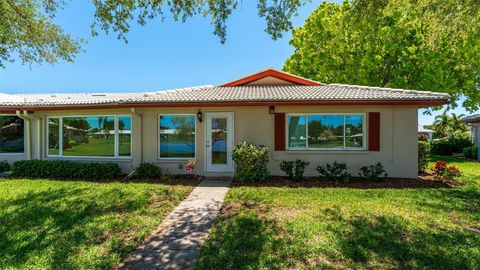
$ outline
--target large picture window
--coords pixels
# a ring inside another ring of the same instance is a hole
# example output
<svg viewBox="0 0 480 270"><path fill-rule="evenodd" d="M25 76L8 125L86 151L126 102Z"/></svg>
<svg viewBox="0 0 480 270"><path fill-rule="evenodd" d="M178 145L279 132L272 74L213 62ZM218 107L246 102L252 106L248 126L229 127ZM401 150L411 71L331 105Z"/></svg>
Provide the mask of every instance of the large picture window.
<svg viewBox="0 0 480 270"><path fill-rule="evenodd" d="M0 153L24 153L24 120L16 116L12 115L0 115Z"/></svg>
<svg viewBox="0 0 480 270"><path fill-rule="evenodd" d="M160 115L159 120L159 158L195 158L195 115Z"/></svg>
<svg viewBox="0 0 480 270"><path fill-rule="evenodd" d="M287 120L288 124L287 132L288 148L291 150L353 150L365 149L364 134L364 114L304 114L300 115L296 114L294 115L288 115Z"/></svg>
<svg viewBox="0 0 480 270"><path fill-rule="evenodd" d="M80 157L129 157L131 154L131 116L67 116L65 117L56 117L48 118L48 155L53 156Z"/></svg>

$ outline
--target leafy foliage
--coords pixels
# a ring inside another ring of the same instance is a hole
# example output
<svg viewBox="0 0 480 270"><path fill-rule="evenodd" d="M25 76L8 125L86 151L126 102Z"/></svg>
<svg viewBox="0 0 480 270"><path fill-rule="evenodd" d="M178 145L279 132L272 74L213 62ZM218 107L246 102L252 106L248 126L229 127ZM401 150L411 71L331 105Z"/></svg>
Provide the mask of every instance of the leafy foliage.
<svg viewBox="0 0 480 270"><path fill-rule="evenodd" d="M464 116L463 114L457 115L453 113L449 116L445 110L441 115L437 115L433 124L434 129L440 136L454 135L458 136L465 133L468 129L468 126L464 123L460 122L460 119Z"/></svg>
<svg viewBox="0 0 480 270"><path fill-rule="evenodd" d="M306 168L310 163L311 162L304 161L298 158L294 161L282 161L280 164L280 169L286 174L289 179L297 181L302 180L306 177L304 177L304 172Z"/></svg>
<svg viewBox="0 0 480 270"><path fill-rule="evenodd" d="M11 167L9 163L6 161L0 161L0 173L9 171Z"/></svg>
<svg viewBox="0 0 480 270"><path fill-rule="evenodd" d="M463 149L468 147L473 146L473 142L468 138L459 138L451 137L446 140L434 141L432 145L431 153L435 155L451 155L454 153L462 153Z"/></svg>
<svg viewBox="0 0 480 270"><path fill-rule="evenodd" d="M326 179L330 180L334 180L337 182L342 181L347 183L348 182L350 178L350 174L347 167L346 163L340 163L336 161L335 161L331 164L326 164L326 167L319 166L315 169L319 172L320 176L325 178Z"/></svg>
<svg viewBox="0 0 480 270"><path fill-rule="evenodd" d="M423 172L428 168L428 164L430 156L430 144L427 140L427 142L423 141L419 141L418 144L418 170L419 172Z"/></svg>
<svg viewBox="0 0 480 270"><path fill-rule="evenodd" d="M467 158L472 159L477 159L478 155L478 148L476 146L473 146L469 147L465 147L462 151L463 155Z"/></svg>
<svg viewBox="0 0 480 270"><path fill-rule="evenodd" d="M70 180L72 179L93 180L116 180L122 175L121 170L116 163L86 163L58 160L22 160L16 161L12 164L12 177L39 178L62 179Z"/></svg>
<svg viewBox="0 0 480 270"><path fill-rule="evenodd" d="M235 163L235 177L238 179L243 181L254 182L262 181L268 178L270 174L267 167L269 160L269 148L265 146L257 146L248 142L243 142L235 146L232 154L232 158Z"/></svg>
<svg viewBox="0 0 480 270"><path fill-rule="evenodd" d="M72 38L69 34L65 33L61 27L53 23L53 19L58 8L60 7L61 1L49 0L6 0L0 2L0 68L5 67L5 62L12 62L16 55L25 63L39 63L46 62L50 64L56 63L61 59L72 63L74 56L80 52L82 40Z"/></svg>
<svg viewBox="0 0 480 270"><path fill-rule="evenodd" d="M66 34L60 26L54 24L53 20L58 10L63 7L66 1L46 0L6 0L0 2L0 67L4 67L4 61L12 61L17 54L25 63L39 63L46 62L52 64L61 59L71 62L80 51L83 40L77 40ZM213 33L220 38L221 43L226 42L227 30L226 22L233 12L241 7L242 0L193 0L171 1L119 0L92 0L95 10L91 31L93 36L97 36L99 31L117 33L117 38L127 42L126 36L134 20L141 25L145 25L148 21L159 17L163 20L167 11L174 20L184 22L191 17L198 16L210 17L214 29ZM310 0L257 0L258 15L266 21L266 32L275 40L281 38L284 32L292 28L291 18L296 15L297 9Z"/></svg>
<svg viewBox="0 0 480 270"><path fill-rule="evenodd" d="M438 179L447 180L454 180L458 177L462 175L461 174L459 167L453 165L449 166L448 162L438 160L440 161L436 161L434 167L432 167L432 171L434 174Z"/></svg>
<svg viewBox="0 0 480 270"><path fill-rule="evenodd" d="M462 105L473 112L479 108L480 94L477 88L480 83L478 72L480 68L480 15L478 3L474 0L460 1L426 0L400 0L384 1L355 0L345 1L341 4L324 2L312 13L303 26L293 31L293 38L290 43L296 51L289 57L284 66L285 71L326 83L340 83L446 92L452 96L452 107L456 106L461 95L467 96Z"/></svg>
<svg viewBox="0 0 480 270"><path fill-rule="evenodd" d="M135 175L137 178L144 179L152 179L161 178L163 173L160 167L159 167L153 163L145 162L143 162L139 164L139 165L135 170Z"/></svg>
<svg viewBox="0 0 480 270"><path fill-rule="evenodd" d="M365 166L360 168L360 171L359 176L365 179L365 180L369 180L376 181L383 180L388 177L388 175L384 169L382 163L381 164L380 162L375 165Z"/></svg>

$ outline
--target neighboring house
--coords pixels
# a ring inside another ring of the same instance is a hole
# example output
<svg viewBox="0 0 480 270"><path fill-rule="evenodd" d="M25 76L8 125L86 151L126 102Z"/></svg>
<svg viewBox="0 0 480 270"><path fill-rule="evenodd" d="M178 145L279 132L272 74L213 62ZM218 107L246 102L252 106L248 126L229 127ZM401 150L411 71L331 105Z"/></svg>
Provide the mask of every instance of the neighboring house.
<svg viewBox="0 0 480 270"><path fill-rule="evenodd" d="M428 136L429 141L432 142L433 140L433 135L435 132L435 131L428 129L427 129L420 125L418 125L418 134L421 135Z"/></svg>
<svg viewBox="0 0 480 270"><path fill-rule="evenodd" d="M469 124L472 127L471 132L471 137L475 145L477 146L478 150L478 160L480 160L480 114L474 114L476 115L471 115L463 118L459 121Z"/></svg>
<svg viewBox="0 0 480 270"><path fill-rule="evenodd" d="M325 84L271 69L263 71L219 86L202 86L165 91L138 93L80 94L25 94L0 96L0 129L16 123L16 133L0 134L0 158L12 161L21 159L70 160L80 161L117 162L126 173L142 162L155 162L172 173L184 172L183 167L189 159L197 159L197 174L216 176L232 176L234 168L230 153L235 145L243 140L271 148L269 168L273 175L282 175L278 165L281 161L299 158L311 162L306 175L316 175L315 166L336 161L347 163L352 173L356 175L360 167L381 162L391 177L417 177L417 116L419 108L442 105L450 102L447 94L397 89L336 84ZM17 147L19 141L25 142L22 148Z"/></svg>

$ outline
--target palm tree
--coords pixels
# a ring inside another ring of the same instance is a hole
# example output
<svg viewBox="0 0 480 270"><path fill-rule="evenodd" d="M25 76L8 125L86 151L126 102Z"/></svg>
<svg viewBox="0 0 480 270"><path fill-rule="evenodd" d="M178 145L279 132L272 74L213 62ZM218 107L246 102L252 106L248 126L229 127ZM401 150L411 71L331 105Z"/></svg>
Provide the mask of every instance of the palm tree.
<svg viewBox="0 0 480 270"><path fill-rule="evenodd" d="M441 115L437 115L433 124L434 126L435 131L440 134L445 135L448 133L451 126L451 121L452 123L451 117L448 116L447 111L444 111Z"/></svg>
<svg viewBox="0 0 480 270"><path fill-rule="evenodd" d="M460 122L460 119L464 117L464 115L462 114L458 115L458 116L454 113L453 112L450 118L450 127L453 133L454 132L458 132L456 131L463 132L467 131L467 127L465 123Z"/></svg>

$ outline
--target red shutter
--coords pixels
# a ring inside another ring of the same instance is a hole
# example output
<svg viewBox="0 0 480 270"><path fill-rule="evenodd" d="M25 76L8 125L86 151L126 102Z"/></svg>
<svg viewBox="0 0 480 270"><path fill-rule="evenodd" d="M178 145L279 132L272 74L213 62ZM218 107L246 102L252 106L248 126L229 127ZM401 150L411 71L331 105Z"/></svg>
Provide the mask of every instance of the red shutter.
<svg viewBox="0 0 480 270"><path fill-rule="evenodd" d="M274 150L277 151L285 151L285 138L286 134L285 123L285 113L275 113L274 116L275 116L274 121Z"/></svg>
<svg viewBox="0 0 480 270"><path fill-rule="evenodd" d="M369 112L368 119L368 150L371 151L380 151L380 113L378 112Z"/></svg>

